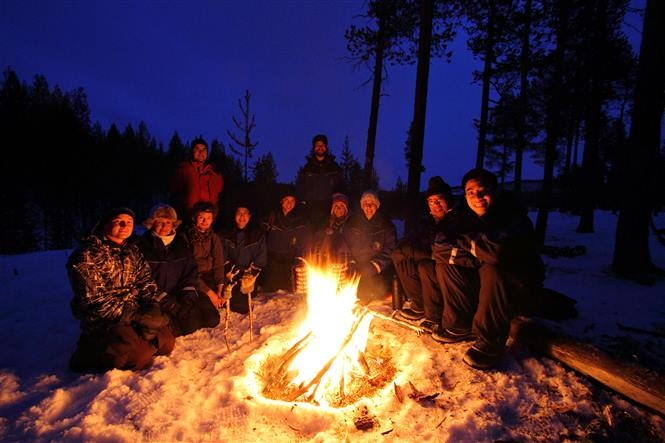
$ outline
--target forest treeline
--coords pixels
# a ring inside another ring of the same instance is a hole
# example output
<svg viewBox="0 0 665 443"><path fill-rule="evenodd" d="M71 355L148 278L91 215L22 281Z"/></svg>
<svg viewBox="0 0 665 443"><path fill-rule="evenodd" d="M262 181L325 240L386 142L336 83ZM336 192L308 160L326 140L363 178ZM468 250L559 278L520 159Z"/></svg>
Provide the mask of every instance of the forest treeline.
<svg viewBox="0 0 665 443"><path fill-rule="evenodd" d="M372 88L368 133L363 166L351 155L347 140L337 159L343 168L351 195L378 182L373 165L381 96L387 92L385 81L393 64L417 64L413 115L403 150L410 177L395 184L395 200L415 204L420 189L428 85L448 79L428 77L431 58L451 59L449 45L458 34L466 35L468 49L482 61L482 69L471 74L482 91L476 127L478 132L476 164L492 170L503 180L513 178L512 188L522 193L522 163L527 155L543 166L542 187L536 203L539 208L537 227L541 242L545 235L548 209L576 210L580 215L579 232L593 231L593 210L599 207L617 209L626 222L617 238L640 246L640 263L651 263L644 246L651 212L664 204L665 174L661 133L664 97L663 48L663 1L647 0L644 11L630 11L629 0L597 0L578 2L567 0L373 0L366 3L366 14L345 32L350 62L367 65ZM144 123L120 129L113 125L106 129L91 121L84 89L63 92L58 86L50 88L44 75L36 75L29 85L7 67L0 92L0 134L5 152L0 187L2 210L1 253L70 247L104 207L120 204L133 206L141 215L154 202L166 199L167 181L176 164L188 155L188 143L175 131L166 147L156 141ZM211 159L223 172L229 190L277 182L278 173L270 152L248 167L248 155L255 143L247 142L244 153L215 140L211 140ZM632 47L624 32L626 13L641 12L644 22L641 51ZM240 107L245 119L250 119L248 90ZM406 207L405 216L420 214L414 207Z"/></svg>
<svg viewBox="0 0 665 443"><path fill-rule="evenodd" d="M3 159L0 172L0 253L7 254L33 251L69 248L93 226L98 216L109 207L127 206L136 211L140 218L146 216L152 204L168 201L169 181L178 163L189 157L191 140L184 140L175 130L166 147L155 139L144 122L120 128L113 124L106 130L97 122L92 124L85 89L79 88L65 92L58 86L50 87L46 76L37 73L30 84L21 78L9 67L4 70L0 94L0 135L3 141ZM277 183L278 171L271 152L256 158L248 168L242 164L247 161L247 154L215 139L210 141L210 160L222 173L226 182L221 204L229 205L236 194L249 194L259 212L266 212L277 203L281 185ZM354 195L359 195L362 173L361 165L352 154L347 137L337 159L343 169L347 189Z"/></svg>

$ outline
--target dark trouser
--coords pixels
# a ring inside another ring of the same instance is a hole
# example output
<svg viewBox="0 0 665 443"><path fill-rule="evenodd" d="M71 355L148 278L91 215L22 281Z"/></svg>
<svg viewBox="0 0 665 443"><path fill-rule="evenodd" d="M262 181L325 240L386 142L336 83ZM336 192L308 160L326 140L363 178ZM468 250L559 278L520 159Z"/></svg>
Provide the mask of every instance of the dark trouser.
<svg viewBox="0 0 665 443"><path fill-rule="evenodd" d="M421 283L418 272L418 264L414 259L409 257L398 261L393 260L395 271L400 283L406 299L408 299L411 303L412 309L419 311L423 311L423 300Z"/></svg>
<svg viewBox="0 0 665 443"><path fill-rule="evenodd" d="M175 339L168 326L159 329L155 339L148 341L142 338L131 324L124 323L112 325L105 330L92 333L82 333L78 341L77 347L70 360L70 368L76 372L102 372L113 369L130 370L140 370L150 366L154 355L168 355L174 347Z"/></svg>
<svg viewBox="0 0 665 443"><path fill-rule="evenodd" d="M249 311L249 302L248 295L240 292L240 287L241 283L239 281L233 288L232 293L232 297L230 301L230 309L235 312L242 314L247 314ZM252 299L257 295L256 289L251 293Z"/></svg>
<svg viewBox="0 0 665 443"><path fill-rule="evenodd" d="M207 295L200 293L196 300L192 302L183 302L173 313L169 313L170 325L173 333L176 337L190 334L201 328L211 328L217 326L220 321L220 316L219 312L212 303Z"/></svg>
<svg viewBox="0 0 665 443"><path fill-rule="evenodd" d="M444 295L443 327L458 330L470 330L480 340L491 346L499 348L504 346L509 334L510 322L513 315L512 302L517 288L509 283L508 277L495 266L487 264L483 264L477 268L468 268L459 266L437 263L436 268L437 279Z"/></svg>
<svg viewBox="0 0 665 443"><path fill-rule="evenodd" d="M425 317L430 321L441 324L442 320L444 302L442 293L436 275L436 263L432 260L421 260L418 264L418 273L422 288L423 309L425 313Z"/></svg>
<svg viewBox="0 0 665 443"><path fill-rule="evenodd" d="M292 267L294 259L294 255L284 254L275 254L268 252L267 266L264 267L259 278L260 282L259 284L264 291L271 292L281 289L291 292L293 291L292 274Z"/></svg>

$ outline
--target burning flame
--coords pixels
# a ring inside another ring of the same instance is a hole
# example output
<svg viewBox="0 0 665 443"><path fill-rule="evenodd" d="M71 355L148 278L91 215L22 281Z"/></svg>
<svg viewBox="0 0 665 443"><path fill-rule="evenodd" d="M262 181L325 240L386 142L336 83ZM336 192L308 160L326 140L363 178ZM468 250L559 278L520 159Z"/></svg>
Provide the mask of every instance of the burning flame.
<svg viewBox="0 0 665 443"><path fill-rule="evenodd" d="M368 366L364 356L372 317L366 308L358 305L356 295L358 278L352 278L348 281L340 281L339 274L332 268L316 268L309 266L307 272L307 317L300 327L298 334L301 338L283 357L286 367L281 370L281 374L288 374L287 378L292 400L303 398L325 406L330 405L330 399L334 397L344 397L346 391L353 380L367 375Z"/></svg>

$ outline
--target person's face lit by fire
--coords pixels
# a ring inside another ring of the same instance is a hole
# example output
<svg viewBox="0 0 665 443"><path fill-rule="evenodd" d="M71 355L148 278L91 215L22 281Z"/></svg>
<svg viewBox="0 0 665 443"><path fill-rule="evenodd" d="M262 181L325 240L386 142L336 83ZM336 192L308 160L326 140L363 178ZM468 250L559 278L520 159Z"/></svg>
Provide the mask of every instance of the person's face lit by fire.
<svg viewBox="0 0 665 443"><path fill-rule="evenodd" d="M347 215L348 211L347 205L339 201L332 204L332 208L331 209L333 216L339 219L340 219Z"/></svg>
<svg viewBox="0 0 665 443"><path fill-rule="evenodd" d="M195 162L199 163L203 163L207 160L208 154L208 150L206 146L203 144L200 143L196 144L192 150L192 157Z"/></svg>
<svg viewBox="0 0 665 443"><path fill-rule="evenodd" d="M152 226L152 230L159 236L165 236L172 235L175 231L174 227L174 223L172 219L161 217L157 217L153 222Z"/></svg>
<svg viewBox="0 0 665 443"><path fill-rule="evenodd" d="M295 197L291 196L286 196L280 201L283 214L286 215L293 210L296 204L296 200Z"/></svg>
<svg viewBox="0 0 665 443"><path fill-rule="evenodd" d="M377 204L374 200L370 199L364 199L361 203L361 208L365 216L368 220L371 220L376 213L378 209L378 205Z"/></svg>
<svg viewBox="0 0 665 443"><path fill-rule="evenodd" d="M120 244L124 243L125 240L130 237L133 231L134 221L130 215L126 214L119 214L107 223L104 230L104 233L107 239L115 243Z"/></svg>
<svg viewBox="0 0 665 443"><path fill-rule="evenodd" d="M198 230L202 232L206 232L211 228L213 220L213 216L212 212L203 211L196 213L195 220L195 225Z"/></svg>
<svg viewBox="0 0 665 443"><path fill-rule="evenodd" d="M245 229L251 218L251 214L249 209L242 207L238 207L235 213L235 222L238 229Z"/></svg>
<svg viewBox="0 0 665 443"><path fill-rule="evenodd" d="M449 209L444 197L443 194L430 195L432 196L427 197L427 203L430 213L435 220L439 220L443 218Z"/></svg>
<svg viewBox="0 0 665 443"><path fill-rule="evenodd" d="M480 180L472 179L465 184L465 196L467 203L471 210L481 217L486 214L493 202L493 190Z"/></svg>

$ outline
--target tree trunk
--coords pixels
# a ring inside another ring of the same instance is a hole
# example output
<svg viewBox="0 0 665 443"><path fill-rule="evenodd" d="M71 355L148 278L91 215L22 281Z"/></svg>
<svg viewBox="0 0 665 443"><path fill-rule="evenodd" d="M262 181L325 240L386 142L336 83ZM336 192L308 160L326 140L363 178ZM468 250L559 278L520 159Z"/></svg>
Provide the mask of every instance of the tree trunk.
<svg viewBox="0 0 665 443"><path fill-rule="evenodd" d="M594 233L594 212L597 201L597 196L600 191L600 183L601 177L599 159L599 147L600 129L603 99L603 82L602 63L605 52L606 41L607 0L598 0L589 4L588 16L591 27L591 39L587 48L587 57L590 67L589 96L585 121L585 139L582 170L583 168L582 187L579 191L582 197L581 217L577 229L577 233ZM597 8L593 7L593 3L597 3Z"/></svg>
<svg viewBox="0 0 665 443"><path fill-rule="evenodd" d="M489 6L490 12L488 16L486 41L484 55L482 86L481 105L479 129L476 163L476 168L483 168L486 149L486 141L488 131L490 87L493 69L492 68L494 60L494 29L495 9L494 0L489 0Z"/></svg>
<svg viewBox="0 0 665 443"><path fill-rule="evenodd" d="M619 211L612 268L618 274L633 277L643 275L654 270L649 247L649 222L654 206L654 197L658 186L657 171L661 138L661 123L663 115L663 93L665 87L665 4L662 0L647 0L640 50L632 118L627 150L623 157L624 171L621 180L619 200Z"/></svg>
<svg viewBox="0 0 665 443"><path fill-rule="evenodd" d="M375 145L378 121L378 116L381 92L385 43L384 36L385 19L382 15L379 21L379 26L375 56L375 62L373 76L373 84L367 142L365 155L364 172L363 180L365 189L371 188L373 175L373 164L375 153Z"/></svg>
<svg viewBox="0 0 665 443"><path fill-rule="evenodd" d="M529 103L528 96L528 78L530 63L530 37L532 14L532 4L531 0L525 1L524 24L524 28L522 32L522 39L520 59L520 88L519 105L520 113L517 128L517 144L515 154L514 179L514 191L521 194L523 157L526 147L527 142L526 138L527 116L527 111Z"/></svg>
<svg viewBox="0 0 665 443"><path fill-rule="evenodd" d="M547 327L534 321L519 316L511 322L511 335L516 341L524 343L534 350L545 354L561 362L584 375L590 377L624 396L661 414L665 414L665 381L656 373L640 366L615 359L589 344L579 342L571 337L551 332Z"/></svg>
<svg viewBox="0 0 665 443"><path fill-rule="evenodd" d="M409 166L407 193L409 204L409 209L405 218L405 228L407 233L413 227L417 220L422 164L427 98L433 18L434 0L421 0L419 45L418 50L418 58L411 142L411 160Z"/></svg>
<svg viewBox="0 0 665 443"><path fill-rule="evenodd" d="M563 0L558 3L556 30L556 45L553 56L553 72L550 86L547 93L548 105L546 120L545 158L543 176L543 186L541 192L540 205L535 230L538 243L542 247L545 242L549 210L552 193L554 168L560 129L560 103L562 92L563 58L567 40L566 28L568 21L569 10L567 1Z"/></svg>

